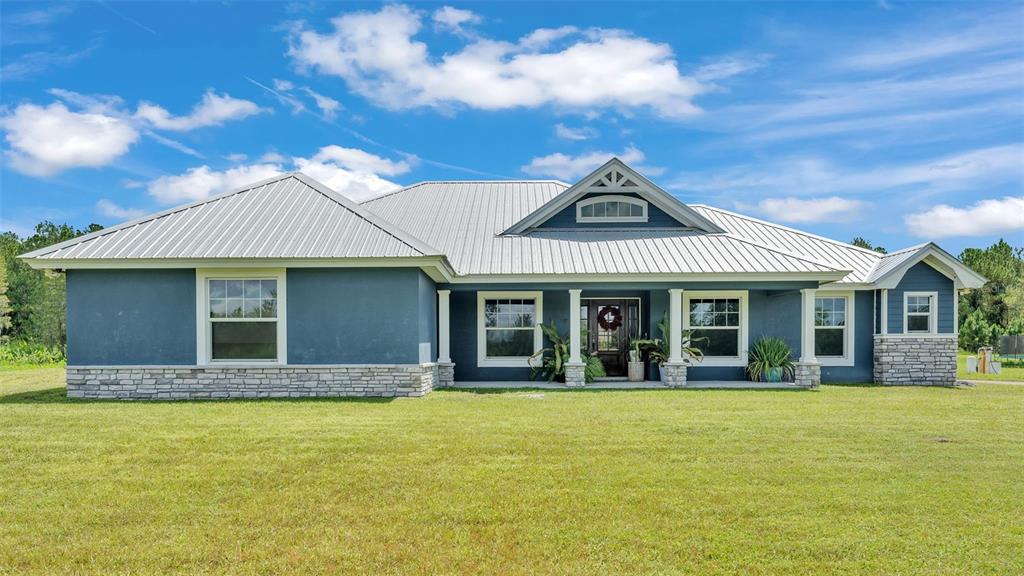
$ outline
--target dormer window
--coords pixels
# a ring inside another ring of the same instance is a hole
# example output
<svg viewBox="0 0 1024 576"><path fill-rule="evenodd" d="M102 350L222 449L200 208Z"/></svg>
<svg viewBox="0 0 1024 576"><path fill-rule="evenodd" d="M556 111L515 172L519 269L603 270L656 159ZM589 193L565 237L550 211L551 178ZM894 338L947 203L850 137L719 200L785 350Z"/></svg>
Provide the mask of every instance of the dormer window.
<svg viewBox="0 0 1024 576"><path fill-rule="evenodd" d="M648 222L648 202L634 197L618 195L599 195L582 200L576 203L576 222L581 223Z"/></svg>

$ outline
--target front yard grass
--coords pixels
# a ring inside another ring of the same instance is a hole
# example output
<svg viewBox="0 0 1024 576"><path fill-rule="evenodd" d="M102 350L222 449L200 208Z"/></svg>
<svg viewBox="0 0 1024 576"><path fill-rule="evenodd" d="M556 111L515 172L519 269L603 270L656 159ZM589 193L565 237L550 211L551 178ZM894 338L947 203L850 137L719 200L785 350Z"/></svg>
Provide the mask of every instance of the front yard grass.
<svg viewBox="0 0 1024 576"><path fill-rule="evenodd" d="M957 360L957 375L958 379L975 380L1006 381L1013 382L1024 382L1024 360L995 359L1002 362L1000 374L983 374L966 372L966 361L967 357L973 354L959 350Z"/></svg>
<svg viewBox="0 0 1024 576"><path fill-rule="evenodd" d="M1021 574L1024 565L1024 387L988 384L970 388L903 388L823 386L819 391L562 391L486 393L438 391L422 399L366 401L85 402L65 400L60 368L0 371L0 574L404 573L603 574Z"/></svg>

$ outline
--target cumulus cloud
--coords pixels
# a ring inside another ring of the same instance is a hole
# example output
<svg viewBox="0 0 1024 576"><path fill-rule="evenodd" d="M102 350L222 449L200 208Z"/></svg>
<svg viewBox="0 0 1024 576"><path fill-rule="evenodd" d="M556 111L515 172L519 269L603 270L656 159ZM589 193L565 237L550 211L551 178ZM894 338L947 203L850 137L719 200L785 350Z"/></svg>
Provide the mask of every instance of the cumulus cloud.
<svg viewBox="0 0 1024 576"><path fill-rule="evenodd" d="M143 215L145 211L138 209L125 208L120 206L109 199L103 198L96 203L96 210L102 215L106 217L118 220L129 220L137 218Z"/></svg>
<svg viewBox="0 0 1024 576"><path fill-rule="evenodd" d="M707 88L696 80L681 74L670 46L618 30L598 29L583 31L567 28L530 33L517 43L480 38L471 39L464 47L435 58L425 43L414 39L422 27L422 14L404 5L389 5L376 12L351 12L333 18L332 29L324 34L301 23L291 31L288 53L300 68L344 78L352 90L380 106L393 109L424 107L447 108L459 106L490 110L551 105L571 110L616 109L648 109L663 117L682 118L700 113L692 99Z"/></svg>
<svg viewBox="0 0 1024 576"><path fill-rule="evenodd" d="M190 114L183 116L174 116L161 106L146 102L139 105L134 117L159 129L177 131L187 131L202 127L221 125L228 121L241 119L263 112L261 108L253 102L247 100L234 98L227 94L217 94L212 90L208 90L203 96L200 102L194 106Z"/></svg>
<svg viewBox="0 0 1024 576"><path fill-rule="evenodd" d="M794 223L814 222L819 223L830 222L846 222L857 218L867 206L866 202L833 196L822 198L798 198L794 197L778 198L767 198L760 201L753 209L771 219L776 221Z"/></svg>
<svg viewBox="0 0 1024 576"><path fill-rule="evenodd" d="M225 170L215 170L206 165L192 168L181 174L161 177L149 182L148 189L150 195L160 202L170 204L204 199L216 194L237 188L293 170L299 171L323 183L332 189L356 201L367 199L397 189L400 185L380 177L403 174L411 169L412 161L408 160L394 161L360 150L331 145L323 147L310 157L292 157L290 167L283 156L271 152L254 164L234 166Z"/></svg>
<svg viewBox="0 0 1024 576"><path fill-rule="evenodd" d="M911 234L920 237L934 238L954 236L970 236L991 235L1024 230L1024 196L983 200L964 208L959 208L942 204L925 211L906 216L905 221Z"/></svg>
<svg viewBox="0 0 1024 576"><path fill-rule="evenodd" d="M483 18L471 11L459 9L449 6L445 6L433 12L432 19L434 23L439 29L448 30L457 33L464 33L463 25L480 23Z"/></svg>
<svg viewBox="0 0 1024 576"><path fill-rule="evenodd" d="M36 176L50 176L72 167L95 167L107 165L123 155L139 138L139 132L125 119L98 112L73 112L62 103L56 102L46 106L24 104L17 106L11 113L0 118L0 126L5 132L5 138L11 149L6 153L11 167L20 172Z"/></svg>
<svg viewBox="0 0 1024 576"><path fill-rule="evenodd" d="M594 170L617 155L611 152L603 151L595 151L574 156L558 153L533 158L530 163L521 167L523 172L532 176L548 176L563 180L570 181L578 179ZM661 168L640 165L645 159L644 153L632 146L616 156L623 162L632 166L641 173L650 176L657 176L665 171Z"/></svg>
<svg viewBox="0 0 1024 576"><path fill-rule="evenodd" d="M564 139L576 141L586 140L595 137L597 133L594 129L589 127L571 128L559 122L555 127L555 132L557 137Z"/></svg>

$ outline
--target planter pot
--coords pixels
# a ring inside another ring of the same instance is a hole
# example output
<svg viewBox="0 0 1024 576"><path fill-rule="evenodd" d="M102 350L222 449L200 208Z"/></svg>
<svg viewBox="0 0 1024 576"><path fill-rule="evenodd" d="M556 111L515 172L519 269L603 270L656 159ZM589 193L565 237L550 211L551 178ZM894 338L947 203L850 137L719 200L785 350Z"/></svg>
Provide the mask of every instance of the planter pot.
<svg viewBox="0 0 1024 576"><path fill-rule="evenodd" d="M642 382L644 379L644 370L645 366L643 362L635 361L630 361L628 364L628 379L632 382Z"/></svg>
<svg viewBox="0 0 1024 576"><path fill-rule="evenodd" d="M774 367L766 370L763 376L765 382L777 383L782 381L783 373L783 367Z"/></svg>
<svg viewBox="0 0 1024 576"><path fill-rule="evenodd" d="M661 366L657 366L659 375L659 379L662 384L665 384L666 380L666 375L665 370L663 370Z"/></svg>

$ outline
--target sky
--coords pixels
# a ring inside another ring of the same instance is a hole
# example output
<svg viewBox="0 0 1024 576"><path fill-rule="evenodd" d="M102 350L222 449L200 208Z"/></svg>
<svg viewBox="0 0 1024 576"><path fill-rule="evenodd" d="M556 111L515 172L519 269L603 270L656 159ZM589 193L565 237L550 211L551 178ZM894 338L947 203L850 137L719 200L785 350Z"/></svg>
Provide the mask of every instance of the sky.
<svg viewBox="0 0 1024 576"><path fill-rule="evenodd" d="M85 4L0 2L0 228L25 235L43 218L82 227L94 222L107 226L296 169L359 201L423 180L555 179L572 183L615 155L686 203L710 204L842 240L859 236L892 250L931 240L953 253L1003 239L1024 246L1024 3L610 3L249 3L245 2L145 3L97 1Z"/></svg>

